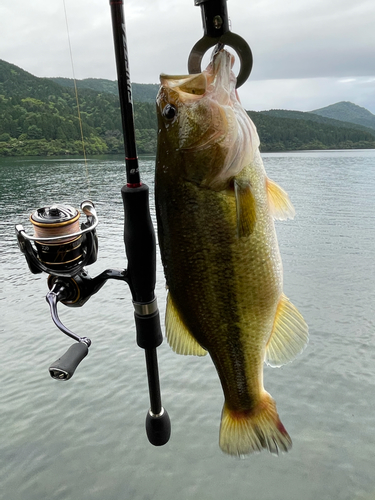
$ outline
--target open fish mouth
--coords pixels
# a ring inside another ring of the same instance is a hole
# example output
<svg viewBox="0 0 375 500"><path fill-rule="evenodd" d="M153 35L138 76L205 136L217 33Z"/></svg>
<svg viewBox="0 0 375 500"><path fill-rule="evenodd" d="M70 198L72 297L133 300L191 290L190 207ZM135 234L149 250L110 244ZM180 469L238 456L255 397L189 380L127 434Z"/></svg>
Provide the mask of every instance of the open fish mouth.
<svg viewBox="0 0 375 500"><path fill-rule="evenodd" d="M162 89L158 103L162 105L162 113L168 104L174 106L178 113L179 129L179 150L184 152L199 151L232 137L235 130L233 111L233 93L235 89L236 79L231 69L235 57L225 51L220 51L214 55L206 70L199 74L181 75L173 75L161 74L160 78Z"/></svg>
<svg viewBox="0 0 375 500"><path fill-rule="evenodd" d="M182 102L198 100L206 93L207 85L206 75L203 73L198 74L188 75L173 75L161 74L160 77L161 85L178 93L180 101Z"/></svg>
<svg viewBox="0 0 375 500"><path fill-rule="evenodd" d="M210 63L202 73L183 75L170 75L162 73L160 76L161 85L178 92L181 102L199 99L206 94L210 94L212 98L221 104L229 104L231 92L235 90L236 78L232 70L233 65L235 60L234 56L225 50L214 53Z"/></svg>

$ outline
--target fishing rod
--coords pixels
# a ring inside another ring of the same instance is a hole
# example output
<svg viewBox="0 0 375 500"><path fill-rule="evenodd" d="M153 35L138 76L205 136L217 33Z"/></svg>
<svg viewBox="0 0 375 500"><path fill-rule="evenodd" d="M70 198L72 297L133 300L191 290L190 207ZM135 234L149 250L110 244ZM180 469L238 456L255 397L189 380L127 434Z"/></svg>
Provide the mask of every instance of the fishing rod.
<svg viewBox="0 0 375 500"><path fill-rule="evenodd" d="M146 431L149 441L156 446L165 445L170 438L171 426L168 412L162 407L157 355L156 349L163 341L158 307L154 291L156 280L156 246L155 235L149 209L149 187L141 182L136 147L131 83L130 78L123 6L122 0L110 0L120 102L125 150L125 160L127 183L121 188L124 210L124 241L128 265L126 269L108 269L92 279L85 267L97 261L98 251L98 239L96 233L98 218L94 204L88 200L81 203L81 212L71 206L57 203L37 209L29 218L35 232L33 236L29 235L20 223L15 226L19 248L25 257L30 270L34 274L45 272L49 275L47 282L49 290L46 296L53 322L66 335L76 342L48 368L51 377L57 380L70 380L82 360L86 357L92 342L88 337L78 335L65 326L59 318L57 306L59 302L70 307L81 307L111 279L123 281L129 285L133 301L137 343L145 352L150 403L146 418ZM86 220L80 224L81 215L86 215Z"/></svg>
<svg viewBox="0 0 375 500"><path fill-rule="evenodd" d="M69 205L55 203L38 209L29 216L34 232L33 236L29 235L21 224L15 226L18 245L24 255L30 271L34 274L48 273L47 283L49 290L46 296L53 322L65 334L76 342L48 368L51 378L62 381L71 379L81 361L86 357L92 342L88 337L76 334L64 325L58 316L58 302L70 307L81 307L111 279L122 281L129 285L133 301L137 343L145 352L150 402L150 407L146 417L146 430L149 441L156 446L164 445L170 439L171 427L168 414L162 405L156 348L162 343L159 312L155 295L156 271L156 248L155 235L149 209L149 187L141 181L136 146L132 94L123 5L123 0L110 0L110 4L125 152L126 184L121 188L124 210L124 242L128 265L126 269L108 269L92 279L86 268L98 259L98 240L96 232L98 217L93 202L88 200L81 202L80 211ZM243 83L250 74L252 63L251 49L243 39L229 31L229 23L225 0L194 0L196 6L201 6L204 35L192 48L188 64L190 73L201 72L200 64L204 54L210 47L228 45L240 55L241 66L237 86ZM81 223L81 216L86 216L86 220Z"/></svg>
<svg viewBox="0 0 375 500"><path fill-rule="evenodd" d="M127 183L121 190L125 214L124 231L124 241L128 263L127 272L127 280L132 293L138 345L145 350L149 387L151 407L147 415L146 428L150 441L162 444L168 441L170 434L170 423L168 414L162 406L161 401L156 348L162 343L163 337L161 331L159 313L154 292L156 280L156 246L154 230L149 211L149 187L141 182L136 147L132 95L123 4L123 0L110 0L120 102L125 150L125 158L127 177Z"/></svg>

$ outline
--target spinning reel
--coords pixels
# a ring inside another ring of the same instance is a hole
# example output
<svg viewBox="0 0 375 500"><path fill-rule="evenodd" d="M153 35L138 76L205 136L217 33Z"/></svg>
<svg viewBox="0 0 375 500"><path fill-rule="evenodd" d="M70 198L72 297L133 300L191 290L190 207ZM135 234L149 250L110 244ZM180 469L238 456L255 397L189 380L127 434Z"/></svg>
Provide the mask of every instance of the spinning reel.
<svg viewBox="0 0 375 500"><path fill-rule="evenodd" d="M98 220L93 203L85 200L81 205L81 209L88 219L80 225L79 220L81 215L79 211L68 205L56 204L38 209L29 217L34 229L34 236L28 235L22 225L16 225L16 233L19 247L25 257L30 270L34 274L45 272L49 274L48 281L49 291L46 296L53 321L61 331L78 342L70 347L68 351L48 368L52 377L59 380L67 380L72 377L77 366L87 354L91 343L89 338L77 335L64 326L58 317L57 306L59 301L70 307L80 307L104 284L105 280L90 279L84 267L95 262L98 254L98 242L96 231Z"/></svg>
<svg viewBox="0 0 375 500"><path fill-rule="evenodd" d="M94 204L90 201L84 201L81 205L81 210L86 216L86 221L80 224L81 213L69 205L55 204L37 210L29 217L34 229L34 235L30 236L20 224L16 225L16 232L19 248L24 255L30 270L34 274L45 272L49 274L47 282L49 290L46 296L53 322L65 334L76 341L68 350L49 367L50 376L57 380L69 380L80 363L88 353L91 342L90 338L80 336L68 329L60 320L57 309L58 301L69 307L80 307L110 279L125 281L129 286L132 292L138 345L145 350L151 407L146 418L146 431L150 442L157 446L165 444L170 438L170 423L168 414L161 404L159 379L156 350L163 340L160 325L159 313L154 295L156 258L155 253L155 237L148 204L149 189L144 183L136 187L124 186L121 191L124 205L125 217L124 239L128 261L128 269L108 269L94 278L90 277L85 266L95 263L98 253L98 242L96 231L98 220Z"/></svg>

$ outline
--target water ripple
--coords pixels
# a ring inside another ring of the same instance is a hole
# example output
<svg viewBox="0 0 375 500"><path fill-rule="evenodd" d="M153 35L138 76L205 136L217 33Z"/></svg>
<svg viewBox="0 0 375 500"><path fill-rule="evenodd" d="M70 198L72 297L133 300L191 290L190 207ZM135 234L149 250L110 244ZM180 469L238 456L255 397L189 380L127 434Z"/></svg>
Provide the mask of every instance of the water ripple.
<svg viewBox="0 0 375 500"><path fill-rule="evenodd" d="M48 367L72 343L53 326L45 299L47 277L30 273L16 243L13 224L22 223L29 230L28 215L37 208L57 200L77 206L89 193L81 159L2 159L0 163L0 255L1 275L0 306L2 311L0 359L2 370L0 481L4 499L51 500L183 499L226 500L230 497L287 500L370 500L373 496L373 468L375 456L373 396L375 380L375 277L373 224L375 209L375 153L371 151L270 153L263 156L268 174L287 190L297 210L296 221L276 224L285 271L285 292L303 313L310 326L310 343L301 356L291 364L276 370L265 367L265 386L277 401L279 413L295 444L292 451L278 460L264 453L238 461L222 455L217 444L223 398L217 374L210 360L176 356L164 342L158 350L163 400L172 419L172 439L164 448L151 447L144 433L144 422L149 404L144 353L136 344L130 292L123 283L109 283L81 309L60 308L61 318L70 328L93 339L91 350L70 382L60 383L49 378ZM100 219L98 230L100 246L98 261L89 268L93 276L109 267L126 268L123 244L123 212L120 190L125 181L125 170L120 157L89 160L90 188ZM152 220L156 222L153 195L153 158L141 162L143 181L149 185ZM159 257L156 292L162 318L165 310L165 284Z"/></svg>

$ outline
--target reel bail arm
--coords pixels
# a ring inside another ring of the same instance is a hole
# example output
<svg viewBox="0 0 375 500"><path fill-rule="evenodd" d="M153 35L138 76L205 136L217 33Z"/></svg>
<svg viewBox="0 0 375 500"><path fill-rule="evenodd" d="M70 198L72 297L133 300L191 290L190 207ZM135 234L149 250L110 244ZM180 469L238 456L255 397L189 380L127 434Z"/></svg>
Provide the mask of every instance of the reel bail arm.
<svg viewBox="0 0 375 500"><path fill-rule="evenodd" d="M94 205L91 201L85 201L81 203L81 209L88 219L79 226L78 220L80 216L78 211L69 206L54 204L49 207L44 207L37 210L29 217L34 227L34 236L29 236L21 224L16 224L15 229L19 248L24 255L30 270L34 274L45 272L58 276L71 276L79 273L85 266L93 263L97 260L98 248L98 242L96 232L96 228L98 224L98 219Z"/></svg>
<svg viewBox="0 0 375 500"><path fill-rule="evenodd" d="M218 44L227 45L235 50L240 60L240 70L237 79L236 88L240 87L248 78L252 70L253 60L251 49L245 40L237 34L232 33L229 29L229 21L226 2L228 0L194 0L194 4L201 7L202 20L204 35L194 46L190 53L188 60L188 68L189 74L201 73L201 62L206 52L211 48Z"/></svg>

